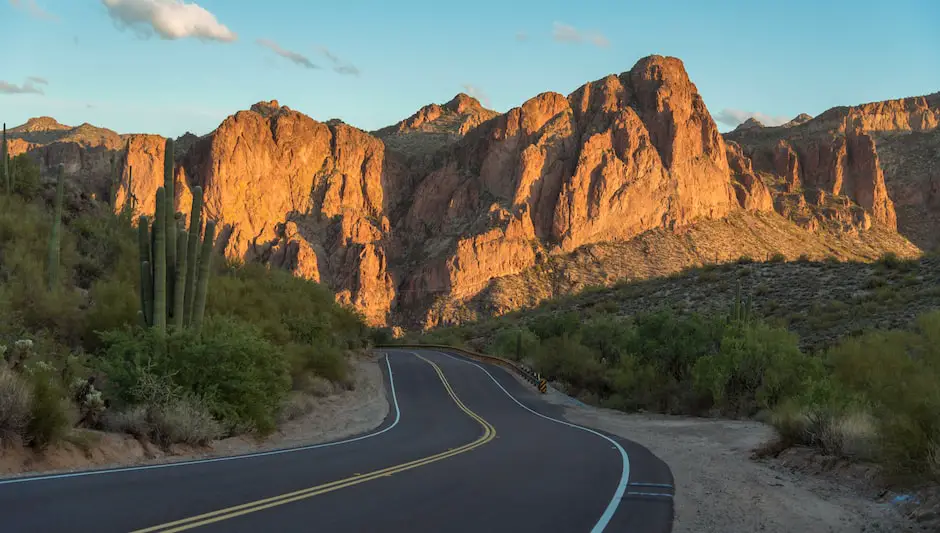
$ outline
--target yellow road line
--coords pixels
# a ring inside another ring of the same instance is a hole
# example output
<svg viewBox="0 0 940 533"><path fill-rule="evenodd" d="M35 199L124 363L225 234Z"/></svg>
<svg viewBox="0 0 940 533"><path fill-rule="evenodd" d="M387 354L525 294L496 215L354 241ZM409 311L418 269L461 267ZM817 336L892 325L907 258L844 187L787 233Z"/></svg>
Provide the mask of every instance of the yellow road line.
<svg viewBox="0 0 940 533"><path fill-rule="evenodd" d="M496 431L494 427L467 407L457 396L438 365L416 353L411 353L433 367L444 385L446 391L460 409L480 424L484 429L483 434L476 440L457 448L419 459L364 474L358 475L324 484L242 504L143 529L137 530L131 533L151 533L155 532L168 533L183 531L304 499L330 492L419 467L472 450L489 442L496 437Z"/></svg>

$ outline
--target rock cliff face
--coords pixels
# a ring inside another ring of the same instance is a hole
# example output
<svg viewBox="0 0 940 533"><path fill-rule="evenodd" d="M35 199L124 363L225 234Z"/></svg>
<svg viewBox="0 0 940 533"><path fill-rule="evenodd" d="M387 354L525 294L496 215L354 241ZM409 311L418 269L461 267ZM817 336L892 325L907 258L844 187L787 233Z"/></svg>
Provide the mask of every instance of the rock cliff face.
<svg viewBox="0 0 940 533"><path fill-rule="evenodd" d="M799 255L794 245L812 235L813 254L839 249L839 257L873 257L882 249L909 255L917 249L894 231L930 218L940 205L940 178L931 162L940 141L936 134L938 96L830 110L814 119L801 115L783 127L764 127L755 122L722 137L679 59L653 56L640 60L631 70L588 83L568 95L544 93L501 115L462 93L444 105L430 104L402 122L370 134L335 119L323 124L274 101L258 103L225 119L215 131L200 137L187 133L176 142L176 202L184 212L196 184L205 190L207 214L222 224L220 246L229 257L258 261L331 286L339 301L358 307L371 323L433 324L456 320L476 302L491 312L502 312L589 282L613 282L635 270L655 275L713 257L724 260L757 251L771 256L773 243L788 242L787 255ZM12 131L12 153L28 152L47 169L61 161L96 190L106 190L110 157L116 154L121 178L116 208L133 198L139 213L150 214L163 171L165 138L153 135L125 135L86 126L72 128L42 117ZM518 280L542 279L540 272L559 268L571 270L552 274L554 289L524 294L515 288ZM631 243L631 266L616 265L610 243ZM749 233L749 248L729 236L735 226ZM593 257L595 274L581 280L579 265ZM925 241L937 231L918 233Z"/></svg>
<svg viewBox="0 0 940 533"><path fill-rule="evenodd" d="M753 169L778 187L774 188L777 210L790 217L796 211L801 211L805 223L810 227L835 220L863 230L873 223L912 236L918 234L921 221L903 219L899 225L895 202L900 198L920 204L908 207L906 211L924 211L923 201L901 191L909 190L910 173L906 173L902 161L890 167L892 174L886 176L880 139L897 135L911 139L913 134L934 130L940 122L940 93L932 95L831 109L812 119L802 115L781 127L761 128L739 128L725 135L726 139L740 144L744 156L752 161ZM903 141L884 144L894 151L903 147ZM804 209L808 203L821 209ZM860 207L861 211L850 212L854 206ZM918 183L914 188L930 188ZM888 158L897 160L893 152ZM928 244L923 239L917 244ZM893 188L899 193L890 194Z"/></svg>

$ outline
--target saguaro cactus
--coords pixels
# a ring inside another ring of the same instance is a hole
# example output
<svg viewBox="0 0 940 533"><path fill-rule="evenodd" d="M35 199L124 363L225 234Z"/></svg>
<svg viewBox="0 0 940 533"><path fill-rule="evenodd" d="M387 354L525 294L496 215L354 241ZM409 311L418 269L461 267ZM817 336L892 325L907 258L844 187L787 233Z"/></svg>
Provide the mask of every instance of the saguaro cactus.
<svg viewBox="0 0 940 533"><path fill-rule="evenodd" d="M60 246L61 218L63 209L64 197L64 170L61 164L57 167L57 180L55 200L54 217L48 247L48 267L47 278L49 290L53 290L57 283L60 258Z"/></svg>
<svg viewBox="0 0 940 533"><path fill-rule="evenodd" d="M141 286L140 290L141 308L145 325L148 326L153 326L153 289L151 247L150 223L148 217L140 216L138 223L138 230L140 261L140 282Z"/></svg>
<svg viewBox="0 0 940 533"><path fill-rule="evenodd" d="M2 132L2 145L0 145L0 157L2 157L2 168L0 168L7 194L12 194L12 186L10 178L10 173L6 127L5 123L3 123Z"/></svg>
<svg viewBox="0 0 940 533"><path fill-rule="evenodd" d="M166 196L164 209L166 218L164 222L166 239L166 263L168 286L172 295L175 279L176 257L176 245L177 225L175 203L174 170L174 139L168 138L165 143L164 166L164 187ZM167 312L173 309L168 307Z"/></svg>
<svg viewBox="0 0 940 533"><path fill-rule="evenodd" d="M159 330L165 330L167 317L167 242L166 233L167 228L166 221L167 214L166 205L166 190L161 187L157 189L156 198L154 231L153 282L154 303L153 308L153 326Z"/></svg>
<svg viewBox="0 0 940 533"><path fill-rule="evenodd" d="M175 277L173 303L173 323L175 327L180 328L184 326L185 306L185 280L187 268L188 252L187 244L188 238L188 234L184 228L179 228L177 240L177 258L178 262L175 266Z"/></svg>
<svg viewBox="0 0 940 533"><path fill-rule="evenodd" d="M215 222L210 220L206 224L199 266L199 275L197 280L193 313L192 320L192 326L197 332L201 329L206 303L208 282L215 229Z"/></svg>
<svg viewBox="0 0 940 533"><path fill-rule="evenodd" d="M203 192L201 186L195 186L192 191L192 207L191 211L187 253L188 257L186 268L184 303L184 323L189 326L192 321L192 313L196 284L197 258L200 248L200 232L202 223L201 216L203 204Z"/></svg>
<svg viewBox="0 0 940 533"><path fill-rule="evenodd" d="M138 227L141 269L141 308L145 324L164 330L168 324L178 328L187 326L200 327L207 297L211 255L216 225L211 221L206 223L205 239L200 240L200 229L202 218L203 195L200 187L194 187L189 230L185 226L185 218L181 212L173 216L172 201L165 187L160 187L157 191L155 219L151 225L147 217L140 217ZM174 259L171 263L167 256L171 254L171 239L174 247L172 254ZM172 226L166 222L172 216Z"/></svg>

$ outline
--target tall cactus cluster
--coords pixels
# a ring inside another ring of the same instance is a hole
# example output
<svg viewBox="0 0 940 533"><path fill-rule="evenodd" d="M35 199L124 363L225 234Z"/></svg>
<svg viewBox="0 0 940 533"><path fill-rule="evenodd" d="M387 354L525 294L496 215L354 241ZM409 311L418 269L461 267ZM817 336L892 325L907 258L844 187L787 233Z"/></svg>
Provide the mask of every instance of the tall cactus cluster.
<svg viewBox="0 0 940 533"><path fill-rule="evenodd" d="M165 331L168 324L176 328L191 327L197 331L201 328L206 302L212 250L215 233L215 222L210 220L205 221L204 235L200 240L200 231L202 224L203 194L201 187L193 187L189 229L185 228L185 216L174 209L175 198L173 156L174 142L169 138L166 143L164 174L164 186L157 189L154 217L152 223L147 216L140 216L138 227L139 238L141 281L141 309L146 325Z"/></svg>

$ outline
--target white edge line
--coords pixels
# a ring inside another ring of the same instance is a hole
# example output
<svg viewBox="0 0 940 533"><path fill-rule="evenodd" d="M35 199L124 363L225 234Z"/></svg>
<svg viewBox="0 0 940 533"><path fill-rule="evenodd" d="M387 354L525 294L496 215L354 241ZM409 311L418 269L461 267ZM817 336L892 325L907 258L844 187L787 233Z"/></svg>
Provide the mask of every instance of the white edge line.
<svg viewBox="0 0 940 533"><path fill-rule="evenodd" d="M391 395L395 411L395 419L389 426L381 430L349 439L319 444L271 450L267 451L197 460L183 461L131 467L123 467L58 474L13 478L0 481L0 485L50 480L97 475L178 467L243 459L284 454L329 447L355 442L380 435L394 428L400 422L400 411L388 353L386 352L385 360L388 371Z"/></svg>
<svg viewBox="0 0 940 533"><path fill-rule="evenodd" d="M626 495L629 496L657 497L673 498L673 495L665 493L636 492L627 492Z"/></svg>
<svg viewBox="0 0 940 533"><path fill-rule="evenodd" d="M517 404L531 413L543 418L563 425L582 430L600 437L611 443L619 451L622 461L622 472L620 481L610 502L601 516L590 533L602 533L609 523L615 513L626 490L629 478L630 466L628 455L621 445L609 437L592 429L547 416L537 412L523 404L504 388L487 369L475 362L454 356L445 352L436 350L429 350L446 356L458 361L475 366L487 374L494 383L511 399Z"/></svg>

